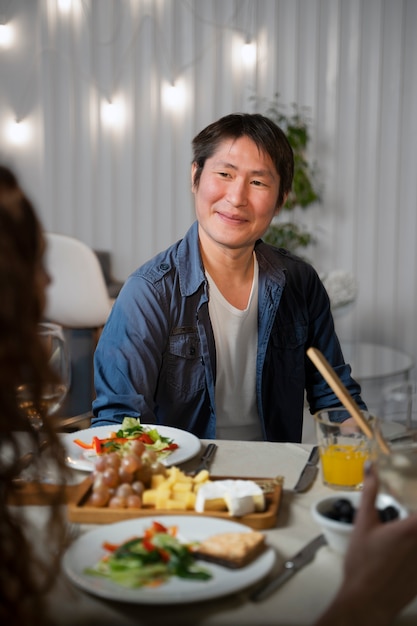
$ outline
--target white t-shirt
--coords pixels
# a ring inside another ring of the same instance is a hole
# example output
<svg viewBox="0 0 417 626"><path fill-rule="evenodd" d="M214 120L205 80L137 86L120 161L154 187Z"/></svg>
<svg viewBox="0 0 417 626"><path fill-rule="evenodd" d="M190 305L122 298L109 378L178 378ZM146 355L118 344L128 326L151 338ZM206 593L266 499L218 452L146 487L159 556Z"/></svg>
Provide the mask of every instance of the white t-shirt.
<svg viewBox="0 0 417 626"><path fill-rule="evenodd" d="M256 378L258 295L258 264L254 253L254 278L247 308L243 310L235 308L222 295L210 275L206 272L210 292L209 310L216 346L216 361L217 373L215 389L216 415L216 437L220 439L263 440L262 432L256 404Z"/></svg>

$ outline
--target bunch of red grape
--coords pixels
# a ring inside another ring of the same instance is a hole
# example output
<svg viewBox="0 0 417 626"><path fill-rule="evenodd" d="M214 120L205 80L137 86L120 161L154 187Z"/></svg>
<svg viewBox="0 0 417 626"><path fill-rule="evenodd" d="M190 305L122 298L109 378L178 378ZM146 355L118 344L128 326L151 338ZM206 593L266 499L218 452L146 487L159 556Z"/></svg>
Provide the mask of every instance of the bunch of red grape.
<svg viewBox="0 0 417 626"><path fill-rule="evenodd" d="M134 440L119 451L101 455L96 459L93 475L92 491L86 504L95 507L126 508L142 508L142 493L150 484L152 474L166 474L165 466L157 460L157 454L152 450L148 450L143 442Z"/></svg>

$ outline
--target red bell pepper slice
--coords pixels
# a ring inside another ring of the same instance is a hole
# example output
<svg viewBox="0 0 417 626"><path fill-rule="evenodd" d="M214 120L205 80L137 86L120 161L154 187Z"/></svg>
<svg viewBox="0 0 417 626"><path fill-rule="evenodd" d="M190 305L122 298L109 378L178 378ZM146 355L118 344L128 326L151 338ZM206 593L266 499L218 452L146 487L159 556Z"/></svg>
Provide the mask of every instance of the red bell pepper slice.
<svg viewBox="0 0 417 626"><path fill-rule="evenodd" d="M163 448L163 450L175 450L179 448L178 444L174 443L170 443L170 444Z"/></svg>
<svg viewBox="0 0 417 626"><path fill-rule="evenodd" d="M146 433L142 433L138 438L138 440L146 444L148 444L152 445L154 442L152 438Z"/></svg>
<svg viewBox="0 0 417 626"><path fill-rule="evenodd" d="M102 444L100 439L96 436L94 436L92 440L92 447L96 454L101 454L102 450Z"/></svg>
<svg viewBox="0 0 417 626"><path fill-rule="evenodd" d="M153 521L152 527L153 527L154 532L163 533L167 533L168 531L167 527L166 527L162 524L156 521Z"/></svg>
<svg viewBox="0 0 417 626"><path fill-rule="evenodd" d="M146 537L143 537L142 542L143 546L147 551L151 552L155 550L155 547L151 541L151 540Z"/></svg>

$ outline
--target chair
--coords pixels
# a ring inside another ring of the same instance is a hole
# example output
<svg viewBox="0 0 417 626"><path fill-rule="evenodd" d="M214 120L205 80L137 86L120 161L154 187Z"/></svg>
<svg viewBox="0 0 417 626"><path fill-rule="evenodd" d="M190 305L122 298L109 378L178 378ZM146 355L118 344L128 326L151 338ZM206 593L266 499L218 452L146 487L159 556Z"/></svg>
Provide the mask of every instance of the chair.
<svg viewBox="0 0 417 626"><path fill-rule="evenodd" d="M72 237L54 233L46 233L46 268L51 278L51 282L47 290L47 302L46 315L50 320L67 327L76 328L101 328L106 321L111 308L111 304L102 270L97 257L93 250L84 243Z"/></svg>
<svg viewBox="0 0 417 626"><path fill-rule="evenodd" d="M111 266L111 257L109 251L99 250L94 250L95 253L99 261L104 277L109 295L112 300L116 299L124 283L118 280L113 276Z"/></svg>
<svg viewBox="0 0 417 626"><path fill-rule="evenodd" d="M79 240L62 234L45 233L46 242L45 267L52 280L46 291L47 300L45 318L63 326L70 350L72 382L71 389L60 412L61 415L77 415L90 410L94 392L93 379L93 355L99 336L111 309L111 302L98 258L91 248Z"/></svg>

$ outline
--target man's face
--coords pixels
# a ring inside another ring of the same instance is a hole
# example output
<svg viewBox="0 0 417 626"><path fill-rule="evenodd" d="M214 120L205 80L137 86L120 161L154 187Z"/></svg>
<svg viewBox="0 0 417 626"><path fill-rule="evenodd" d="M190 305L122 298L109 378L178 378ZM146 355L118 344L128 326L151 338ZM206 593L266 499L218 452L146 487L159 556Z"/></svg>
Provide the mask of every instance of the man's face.
<svg viewBox="0 0 417 626"><path fill-rule="evenodd" d="M269 155L259 151L255 143L248 136L235 139L227 139L220 144L213 156L207 159L202 170L198 187L193 186L197 219L204 234L214 242L229 248L253 247L255 241L265 233L274 215L278 213L277 203L279 194L280 178ZM192 171L192 177L196 167L194 163Z"/></svg>

